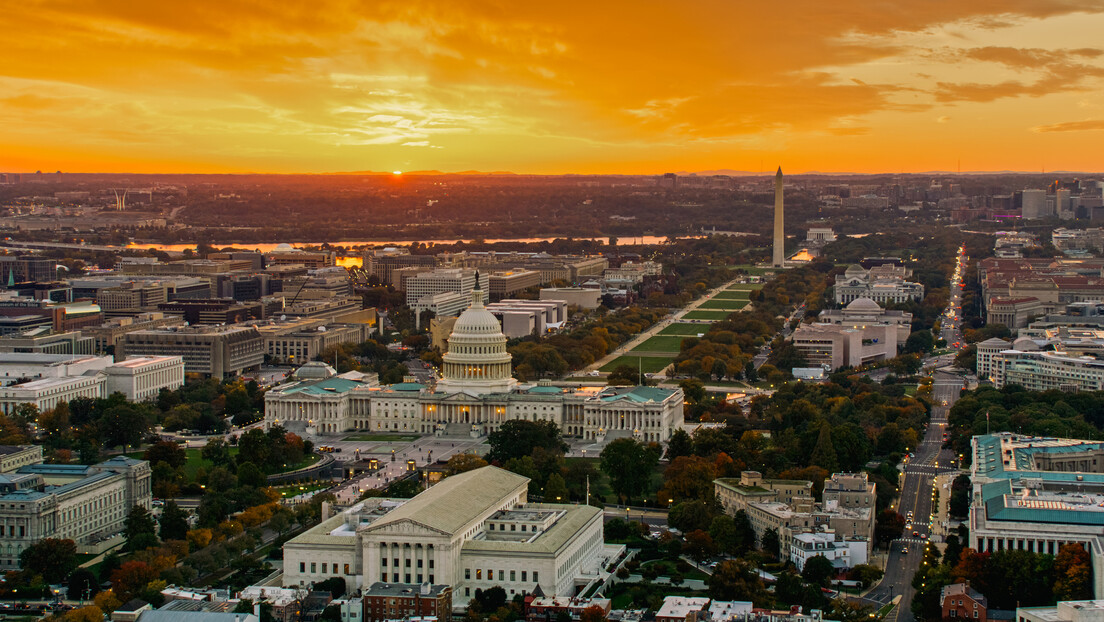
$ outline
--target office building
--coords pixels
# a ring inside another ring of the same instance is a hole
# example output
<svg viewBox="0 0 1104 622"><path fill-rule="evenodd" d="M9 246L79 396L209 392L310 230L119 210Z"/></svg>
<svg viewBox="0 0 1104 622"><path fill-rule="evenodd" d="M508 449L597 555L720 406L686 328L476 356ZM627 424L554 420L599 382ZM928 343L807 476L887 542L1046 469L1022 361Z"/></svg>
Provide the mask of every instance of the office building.
<svg viewBox="0 0 1104 622"><path fill-rule="evenodd" d="M30 353L78 355L85 354L92 354L95 348L95 341L90 337L83 336L81 332L72 331L68 332L55 332L46 328L39 328L19 334L12 334L0 337L0 353Z"/></svg>
<svg viewBox="0 0 1104 622"><path fill-rule="evenodd" d="M534 597L526 603L525 622L554 622L559 619L561 613L566 615L574 622L581 620L583 611L590 608L595 607L602 612L603 616L608 616L612 609L612 602L608 599L597 597L574 597L563 596L559 597Z"/></svg>
<svg viewBox="0 0 1104 622"><path fill-rule="evenodd" d="M57 272L57 260L53 259L25 255L17 257L16 262L16 280L26 282L51 282L58 279Z"/></svg>
<svg viewBox="0 0 1104 622"><path fill-rule="evenodd" d="M540 273L532 270L520 270L516 271L500 271L489 274L488 278L489 296L490 300L502 300L532 287L538 287L541 283Z"/></svg>
<svg viewBox="0 0 1104 622"><path fill-rule="evenodd" d="M104 382L102 376L98 375L54 377L43 378L20 384L0 387L0 412L11 414L22 404L34 405L39 412L51 410L60 403L79 398L97 399L104 397Z"/></svg>
<svg viewBox="0 0 1104 622"><path fill-rule="evenodd" d="M217 279L231 273L251 270L253 264L251 260L222 260L216 261L205 259L194 259L166 262L148 261L149 258L131 258L127 257L120 260L115 267L116 274L133 275L183 276L204 277Z"/></svg>
<svg viewBox="0 0 1104 622"><path fill-rule="evenodd" d="M250 262L252 270L262 270L266 267L264 254L256 251L228 251L224 252L215 252L207 254L207 259L221 261L231 260L242 261L242 260Z"/></svg>
<svg viewBox="0 0 1104 622"><path fill-rule="evenodd" d="M608 283L613 282L619 282L635 284L641 283L646 277L662 275L663 269L662 264L651 261L635 262L631 261L627 261L614 268L613 267L606 269L603 273L603 281Z"/></svg>
<svg viewBox="0 0 1104 622"><path fill-rule="evenodd" d="M12 446L3 444L0 448L0 473L8 474L13 472L24 466L43 462L42 446L38 445Z"/></svg>
<svg viewBox="0 0 1104 622"><path fill-rule="evenodd" d="M185 373L183 359L179 356L150 356L129 358L109 366L103 370L105 387L104 394L123 393L130 402L147 401L156 399L161 390L175 390L183 386Z"/></svg>
<svg viewBox="0 0 1104 622"><path fill-rule="evenodd" d="M22 380L45 378L55 378L82 375L101 371L115 362L112 356L53 354L31 353L0 353L0 384L9 385Z"/></svg>
<svg viewBox="0 0 1104 622"><path fill-rule="evenodd" d="M750 503L778 502L790 505L797 503L812 503L812 482L805 480L773 479L763 478L761 473L756 471L743 471L739 478L722 478L714 481L714 491L717 499L725 513L733 515L740 511L746 512Z"/></svg>
<svg viewBox="0 0 1104 622"><path fill-rule="evenodd" d="M1006 340L998 338L992 338L976 344L976 368L977 378L992 381L993 373L993 360L996 355L1012 348L1012 343Z"/></svg>
<svg viewBox="0 0 1104 622"><path fill-rule="evenodd" d="M179 356L183 358L186 373L200 374L206 377L221 378L240 375L247 370L257 369L264 361L264 341L259 331L254 326L192 326L175 328L144 330L127 333L124 338L120 355L128 357Z"/></svg>
<svg viewBox="0 0 1104 622"><path fill-rule="evenodd" d="M707 622L710 598L704 597L676 596L665 596L662 605L655 615L655 622Z"/></svg>
<svg viewBox="0 0 1104 622"><path fill-rule="evenodd" d="M969 546L982 553L1003 550L1019 550L1056 555L1062 545L1077 544L1088 550L1092 565L1093 589L1096 598L1104 598L1104 443L1049 437L1033 437L1007 433L976 436L971 440L971 482L973 490L969 519Z"/></svg>
<svg viewBox="0 0 1104 622"><path fill-rule="evenodd" d="M147 277L119 274L102 274L102 275L78 277L67 280L72 289L74 300L89 299L99 300L100 292L133 289L143 290L147 288L164 289L164 300L159 302L187 299L204 299L212 297L211 281L207 278L182 276L172 277L163 277L151 276ZM148 302L151 306L157 304L148 298L144 299L139 298L139 302ZM116 303L109 302L113 311Z"/></svg>
<svg viewBox="0 0 1104 622"><path fill-rule="evenodd" d="M155 311L140 313L133 316L109 318L100 326L81 329L81 334L85 337L92 339L94 344L93 351L97 353L113 353L118 350L127 333L143 330L185 325L182 317Z"/></svg>
<svg viewBox="0 0 1104 622"><path fill-rule="evenodd" d="M592 310L600 306L602 293L599 289L576 287L566 287L562 288L542 288L540 291L540 300L558 300L566 302L569 306L573 305L585 310Z"/></svg>
<svg viewBox="0 0 1104 622"><path fill-rule="evenodd" d="M490 304L485 307L501 322L503 332L507 338L519 338L535 334L540 335L561 327L567 318L567 302L547 300L540 301L505 299L499 302Z"/></svg>
<svg viewBox="0 0 1104 622"><path fill-rule="evenodd" d="M1100 622L1104 617L1104 600L1061 601L1052 606L1032 607L1019 607L1015 613L1015 621L1020 622Z"/></svg>
<svg viewBox="0 0 1104 622"><path fill-rule="evenodd" d="M12 335L16 335L28 332L37 329L51 329L53 323L51 317L43 315L31 314L26 315L6 316L0 316L0 336Z"/></svg>
<svg viewBox="0 0 1104 622"><path fill-rule="evenodd" d="M1052 213L1048 207L1046 191L1041 189L1027 189L1022 192L1022 217L1025 219L1041 219L1049 217Z"/></svg>
<svg viewBox="0 0 1104 622"><path fill-rule="evenodd" d="M232 299L206 299L204 300L181 300L157 304L157 308L162 314L179 316L189 325L219 325L232 324L267 318L264 304L260 301L236 301Z"/></svg>
<svg viewBox="0 0 1104 622"><path fill-rule="evenodd" d="M738 483L728 479L714 480L714 490L726 514L732 515L741 510L745 512L759 540L767 530L774 530L779 536L782 559L790 559L795 535L801 533L832 533L837 541L860 542L863 556L869 557L873 544L875 519L876 487L864 473L835 473L825 481L825 494L822 502L816 503L806 490L811 491L811 482L782 480L783 491L789 489L791 496L787 502L779 492L766 488L763 484L780 480L765 480L756 472L745 472ZM859 555L854 551L847 555Z"/></svg>
<svg viewBox="0 0 1104 622"><path fill-rule="evenodd" d="M0 495L0 525L4 532L0 548L0 569L15 570L19 568L19 556L22 551L44 538L71 539L77 543L78 553L102 553L122 543L122 533L127 515L135 505L150 509L152 502L149 462L119 456L95 465L33 464L18 468L16 474L42 477L45 490L25 489Z"/></svg>
<svg viewBox="0 0 1104 622"><path fill-rule="evenodd" d="M96 302L105 312L120 311L134 311L149 310L166 301L168 295L166 286L154 283L133 282L117 287L100 289L96 294Z"/></svg>
<svg viewBox="0 0 1104 622"><path fill-rule="evenodd" d="M255 326L264 339L264 351L274 363L300 363L314 359L331 347L343 344L360 344L367 340L371 333L371 326L363 323L355 324L342 324L332 323L322 318L293 318L279 321L270 320L269 323L259 323Z"/></svg>
<svg viewBox="0 0 1104 622"><path fill-rule="evenodd" d="M1011 349L1003 350L991 356L991 380L996 388L1017 385L1031 391L1063 390L1071 392L1104 390L1104 360L1061 352L1015 349L1028 346L1018 339Z"/></svg>
<svg viewBox="0 0 1104 622"><path fill-rule="evenodd" d="M421 298L435 294L448 293L458 293L464 295L466 300L470 300L471 292L478 289L482 292L488 292L489 275L485 272L481 274L476 270L459 268L441 269L417 274L406 280L405 287L407 305L413 307ZM489 296L484 294L484 304L489 300Z"/></svg>
<svg viewBox="0 0 1104 622"><path fill-rule="evenodd" d="M364 255L363 263L364 269L378 278L381 283L398 285L394 277L394 272L399 269L413 267L425 268L431 270L438 265L437 257L430 255L414 255L404 252L383 253L380 250Z"/></svg>
<svg viewBox="0 0 1104 622"><path fill-rule="evenodd" d="M336 253L332 251L309 251L295 248L287 244L279 244L273 251L265 254L265 265L273 266L286 265L300 265L310 268L323 268L336 265Z"/></svg>
<svg viewBox="0 0 1104 622"><path fill-rule="evenodd" d="M545 596L575 595L576 590L597 578L602 565L621 553L623 547L604 547L601 510L586 505L528 504L528 478L491 466L448 477L409 500L367 499L284 544L284 586L300 586L341 575L350 586L369 587L378 583L389 584L451 586L453 604L466 604L477 590L501 586L509 597L539 592Z"/></svg>
<svg viewBox="0 0 1104 622"><path fill-rule="evenodd" d="M1100 253L1104 248L1104 228L1082 229L1071 229L1059 228L1052 231L1051 237L1052 245L1058 250L1068 254L1083 253Z"/></svg>

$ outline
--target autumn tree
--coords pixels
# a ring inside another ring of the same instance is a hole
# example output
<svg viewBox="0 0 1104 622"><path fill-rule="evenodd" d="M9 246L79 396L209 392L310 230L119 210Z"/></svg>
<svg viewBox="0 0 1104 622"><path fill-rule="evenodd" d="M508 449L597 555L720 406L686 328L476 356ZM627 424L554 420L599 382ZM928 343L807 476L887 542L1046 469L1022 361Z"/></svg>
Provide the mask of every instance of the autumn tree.
<svg viewBox="0 0 1104 622"><path fill-rule="evenodd" d="M127 561L118 569L113 572L110 579L114 590L122 600L127 601L141 593L148 583L157 579L159 574L158 570L145 561Z"/></svg>
<svg viewBox="0 0 1104 622"><path fill-rule="evenodd" d="M695 499L708 502L712 500L714 495L714 486L713 482L718 476L713 461L697 456L680 456L672 460L663 473L665 483L659 494L659 498L669 503Z"/></svg>
<svg viewBox="0 0 1104 622"><path fill-rule="evenodd" d="M698 562L702 562L713 554L715 549L713 540L709 533L703 530L695 530L686 534L684 551Z"/></svg>
<svg viewBox="0 0 1104 622"><path fill-rule="evenodd" d="M607 619L603 608L596 605L592 605L585 608L580 614L580 622L606 622Z"/></svg>
<svg viewBox="0 0 1104 622"><path fill-rule="evenodd" d="M756 607L762 607L770 603L770 598L756 570L747 562L743 560L727 560L719 563L713 573L707 580L710 596L715 599L728 601L733 600L751 601Z"/></svg>
<svg viewBox="0 0 1104 622"><path fill-rule="evenodd" d="M446 476L454 475L480 468L488 465L487 461L476 454L468 453L458 453L449 458L447 463L445 472Z"/></svg>
<svg viewBox="0 0 1104 622"><path fill-rule="evenodd" d="M95 596L94 601L95 606L106 613L112 613L123 604L112 588L101 592Z"/></svg>
<svg viewBox="0 0 1104 622"><path fill-rule="evenodd" d="M88 605L67 612L64 616L65 622L102 622L104 618L104 612L98 607L94 605Z"/></svg>
<svg viewBox="0 0 1104 622"><path fill-rule="evenodd" d="M1055 574L1056 578L1053 590L1057 600L1062 601L1091 599L1093 595L1091 562L1089 553L1080 544L1072 543L1061 546L1055 560Z"/></svg>

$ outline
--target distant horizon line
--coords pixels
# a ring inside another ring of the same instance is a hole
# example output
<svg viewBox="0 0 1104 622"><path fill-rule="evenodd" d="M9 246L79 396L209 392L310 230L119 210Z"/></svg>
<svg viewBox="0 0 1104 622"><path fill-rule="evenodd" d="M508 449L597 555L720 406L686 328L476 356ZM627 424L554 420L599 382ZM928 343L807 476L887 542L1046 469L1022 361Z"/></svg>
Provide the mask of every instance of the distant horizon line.
<svg viewBox="0 0 1104 622"><path fill-rule="evenodd" d="M155 176L162 175L185 176L375 176L396 178L407 176L474 176L527 177L660 177L667 175L709 177L718 176L741 177L772 177L777 173L727 169L713 169L698 171L670 171L662 173L518 173L510 171L482 171L472 170L449 172L434 170L394 171L271 172L116 172L70 171L59 170L48 172L40 170L28 172L0 170L0 173L23 175L115 175ZM910 172L886 172L868 173L848 171L806 171L791 173L780 167L785 176L906 176L929 175L955 176L1020 175L1083 175L1104 176L1104 171L1087 171L1065 170L1043 171L991 170L959 171L934 170Z"/></svg>

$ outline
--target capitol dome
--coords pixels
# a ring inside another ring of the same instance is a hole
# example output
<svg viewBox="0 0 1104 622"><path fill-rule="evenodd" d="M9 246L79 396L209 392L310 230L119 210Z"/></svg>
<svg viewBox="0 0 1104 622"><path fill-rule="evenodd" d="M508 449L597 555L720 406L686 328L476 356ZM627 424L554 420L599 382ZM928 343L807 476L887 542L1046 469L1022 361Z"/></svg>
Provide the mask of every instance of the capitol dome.
<svg viewBox="0 0 1104 622"><path fill-rule="evenodd" d="M309 361L297 369L292 375L295 380L313 380L326 379L337 375L336 370L332 367L325 363L320 361Z"/></svg>
<svg viewBox="0 0 1104 622"><path fill-rule="evenodd" d="M510 392L518 383L512 376L512 358L506 349L507 339L497 318L484 307L482 292L478 285L472 292L472 305L457 318L448 341L448 351L443 356L442 379L437 386L438 390L446 392L467 392L473 394Z"/></svg>

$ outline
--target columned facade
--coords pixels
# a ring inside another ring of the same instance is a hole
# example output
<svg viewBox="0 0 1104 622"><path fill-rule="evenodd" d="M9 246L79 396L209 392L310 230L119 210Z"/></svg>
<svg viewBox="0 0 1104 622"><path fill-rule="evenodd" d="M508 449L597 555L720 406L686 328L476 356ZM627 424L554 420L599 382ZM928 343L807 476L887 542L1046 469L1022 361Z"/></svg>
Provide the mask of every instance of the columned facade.
<svg viewBox="0 0 1104 622"><path fill-rule="evenodd" d="M508 392L517 386L517 382L512 376L512 358L506 349L507 340L497 318L483 306L483 292L477 287L472 293L472 305L458 317L448 341L448 352L443 356L442 379L438 384L438 390L445 392L465 391L475 394Z"/></svg>
<svg viewBox="0 0 1104 622"><path fill-rule="evenodd" d="M520 387L511 374L511 358L498 320L483 306L481 290L473 290L471 307L457 319L444 357L443 378L434 386L407 382L381 387L376 384L374 375L351 373L335 376L334 370L316 362L305 365L296 372L296 380L265 393L265 420L268 425L302 426L312 434L336 434L356 430L420 434L489 434L509 420L552 421L568 436L602 440L611 430L646 441L664 442L683 420L683 392L679 389L670 390L651 387L608 387L598 391L555 387L546 382Z"/></svg>

